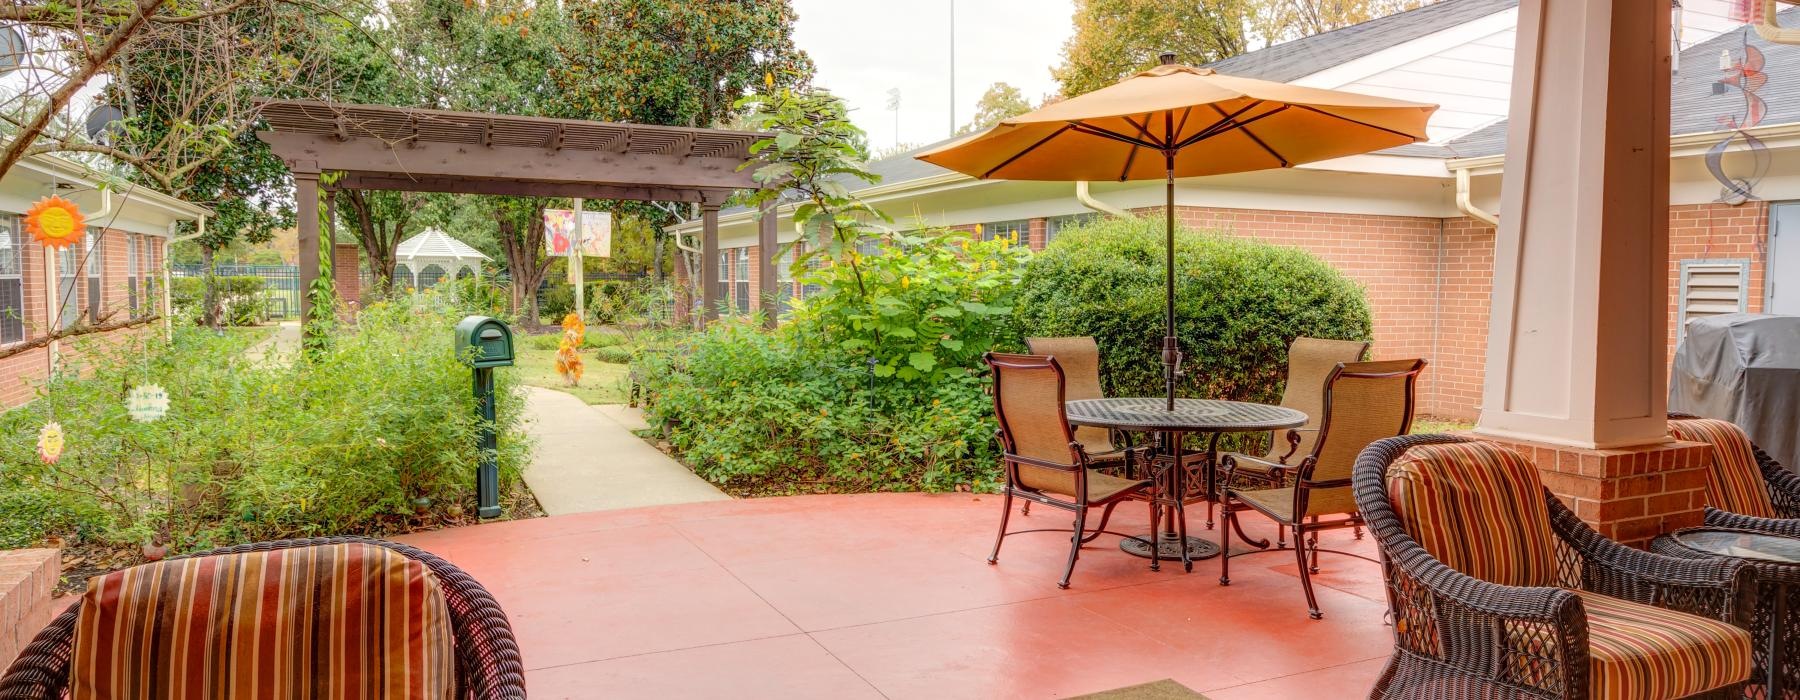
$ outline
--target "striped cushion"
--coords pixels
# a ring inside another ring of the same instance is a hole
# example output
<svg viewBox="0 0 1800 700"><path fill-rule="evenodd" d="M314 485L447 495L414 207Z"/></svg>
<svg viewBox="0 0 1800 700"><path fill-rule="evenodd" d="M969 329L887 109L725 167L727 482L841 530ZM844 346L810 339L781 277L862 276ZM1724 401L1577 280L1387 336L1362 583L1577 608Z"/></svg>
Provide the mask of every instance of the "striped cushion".
<svg viewBox="0 0 1800 700"><path fill-rule="evenodd" d="M1553 539L1544 492L1533 464L1515 452L1488 443L1470 442L1416 446L1390 467L1388 478L1390 501L1409 535L1442 563L1466 575L1496 584L1516 586L1552 586L1557 584Z"/></svg>
<svg viewBox="0 0 1800 700"><path fill-rule="evenodd" d="M454 653L446 605L435 577L422 564L382 547L364 544L341 544L157 562L91 579L80 608L70 680L72 698L316 697L321 698L451 698L454 684Z"/></svg>
<svg viewBox="0 0 1800 700"><path fill-rule="evenodd" d="M1714 448L1712 465L1706 487L1707 504L1724 511L1756 517L1771 518L1777 517L1753 451L1752 443L1742 429L1727 421L1711 419L1680 419L1669 421L1670 433L1679 440L1708 443Z"/></svg>
<svg viewBox="0 0 1800 700"><path fill-rule="evenodd" d="M1590 691L1592 697L1625 700L1679 698L1741 682L1751 673L1752 643L1749 633L1732 625L1684 613L1577 590L1585 608L1589 625Z"/></svg>

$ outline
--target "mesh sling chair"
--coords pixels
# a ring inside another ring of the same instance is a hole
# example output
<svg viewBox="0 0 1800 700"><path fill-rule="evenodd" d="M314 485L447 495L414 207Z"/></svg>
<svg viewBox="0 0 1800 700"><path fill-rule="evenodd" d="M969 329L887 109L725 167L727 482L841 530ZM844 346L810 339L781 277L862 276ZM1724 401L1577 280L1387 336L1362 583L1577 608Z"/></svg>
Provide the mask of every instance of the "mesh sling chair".
<svg viewBox="0 0 1800 700"><path fill-rule="evenodd" d="M441 593L442 605L429 608L447 613L447 620L438 619L435 624L449 636L450 657L441 671L450 678L433 677L432 683L459 699L517 699L525 697L522 661L507 618L493 597L478 583L451 563L417 548L391 542L358 537L330 537L245 544L169 560L106 576L119 577L161 567L165 576L180 570L181 574L171 582L185 584L183 601L221 601L240 606L245 599L276 595L277 584L251 590L191 585L193 569L214 566L222 570L237 554L236 562L278 552L291 566L303 556L324 557L322 552L361 549L363 558L357 561L396 560L409 571L420 563ZM78 601L35 636L0 679L0 699L15 700L61 698L71 690L72 672L86 665L76 651L99 644L78 627L85 603ZM119 647L101 646L96 651L136 654L155 663L169 663L167 654L180 654L185 647L148 632L169 628L156 626L156 612L142 618L142 639ZM234 652L230 642L209 636L205 649L213 656L205 660L216 673L231 673L218 670L218 658ZM308 605L325 594L292 595L309 589L293 585L294 579L267 573L269 580L290 582L280 590L298 600L298 605ZM374 629L367 637L396 626L392 619L371 627L348 626L347 630ZM301 655L294 665L303 673L311 670L314 665ZM324 689L316 688L310 693L294 689L293 696L325 695ZM371 693L394 697L405 695L375 687ZM262 558L268 572L276 571L274 560ZM84 599L110 600L91 591ZM360 572L370 570L364 565L341 570ZM386 684L390 681L376 676L370 683ZM169 606L178 615L189 607ZM181 620L206 619L189 613ZM394 663L372 668L387 672ZM311 635L326 636L320 628L314 628ZM122 621L127 611L121 607L117 613ZM363 600L392 600L391 592L388 597ZM380 591L371 590L367 595L380 595ZM126 679L136 684L141 678Z"/></svg>
<svg viewBox="0 0 1800 700"><path fill-rule="evenodd" d="M1092 469L1084 447L1075 437L1064 410L1065 382L1063 371L1056 358L1045 356L987 353L983 358L993 371L993 389L1006 481L1003 491L1003 511L998 535L988 562L995 565L1003 540L1012 533L1048 531L1044 529L1007 532L1013 498L1075 512L1071 535L1071 547L1066 569L1057 586L1067 588L1082 545L1102 535L1115 505L1150 487L1151 481L1120 478ZM1088 510L1097 507L1103 508L1099 526L1090 532L1085 526ZM1152 532L1157 517L1152 506Z"/></svg>
<svg viewBox="0 0 1800 700"><path fill-rule="evenodd" d="M1069 401L1105 398L1101 387L1099 370L1100 358L1097 343L1092 336L1027 338L1026 342L1029 352L1034 355L1055 357L1064 371L1064 398ZM1075 439L1083 445L1091 467L1105 469L1120 469L1120 474L1128 476L1134 474L1134 451L1110 430L1091 426L1076 426L1074 430ZM1028 515L1030 501L1023 506Z"/></svg>
<svg viewBox="0 0 1800 700"><path fill-rule="evenodd" d="M1638 699L1740 697L1751 670L1751 637L1739 626L1745 619L1745 594L1755 578L1742 561L1678 559L1625 547L1596 533L1540 484L1535 465L1514 451L1466 438L1439 434L1381 439L1360 453L1353 476L1356 500L1381 550L1396 647L1370 695L1374 698L1605 698Z"/></svg>
<svg viewBox="0 0 1800 700"><path fill-rule="evenodd" d="M1349 483L1356 456L1372 441L1408 433L1414 413L1416 381L1426 364L1422 358L1337 364L1321 384L1322 411L1311 450L1294 469L1296 478L1292 487L1253 489L1227 488L1223 501L1221 585L1229 585L1231 531L1260 549L1235 556L1273 551L1266 540L1254 540L1244 533L1239 519L1241 511L1254 510L1275 521L1280 532L1292 531L1300 579L1311 618L1322 618L1310 576L1318 572L1318 531L1362 526ZM1257 465L1278 474L1287 467L1244 455L1229 454L1220 460L1226 471L1226 484L1233 484L1244 465Z"/></svg>
<svg viewBox="0 0 1800 700"><path fill-rule="evenodd" d="M1236 459L1235 482L1227 480L1219 482L1231 487L1258 485L1274 488L1285 487L1287 478L1299 465L1288 460L1312 454L1318 438L1320 422L1324 412L1324 388L1328 379L1340 363L1354 363L1362 360L1369 346L1368 342L1299 337L1295 339L1288 349L1287 369L1280 406L1301 411L1308 416L1308 424L1282 434L1270 433L1267 452L1258 457L1237 453L1227 453L1221 458L1219 467L1223 476L1226 457L1252 457L1248 459ZM1282 529L1278 537L1277 548L1285 547L1286 530ZM1208 503L1209 523L1212 504ZM1360 539L1360 526L1356 530Z"/></svg>

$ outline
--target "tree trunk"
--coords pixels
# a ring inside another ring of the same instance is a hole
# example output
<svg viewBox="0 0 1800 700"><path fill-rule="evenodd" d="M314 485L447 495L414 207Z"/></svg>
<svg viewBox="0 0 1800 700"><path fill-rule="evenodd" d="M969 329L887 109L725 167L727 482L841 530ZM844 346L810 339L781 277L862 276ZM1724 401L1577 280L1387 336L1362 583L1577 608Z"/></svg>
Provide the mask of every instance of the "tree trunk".
<svg viewBox="0 0 1800 700"><path fill-rule="evenodd" d="M520 316L520 323L535 327L540 325L536 289L542 282L551 262L543 253L544 238L543 205L539 204L532 211L531 219L522 225L510 217L504 208L496 207L493 213L499 229L502 246L511 279L513 307Z"/></svg>

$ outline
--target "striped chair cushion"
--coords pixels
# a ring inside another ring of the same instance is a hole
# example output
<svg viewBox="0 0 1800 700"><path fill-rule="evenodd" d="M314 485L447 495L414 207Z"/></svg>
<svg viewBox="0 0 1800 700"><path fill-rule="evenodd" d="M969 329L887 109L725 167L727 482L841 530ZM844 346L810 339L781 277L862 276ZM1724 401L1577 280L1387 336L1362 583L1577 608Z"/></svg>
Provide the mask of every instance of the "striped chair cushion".
<svg viewBox="0 0 1800 700"><path fill-rule="evenodd" d="M1442 563L1466 575L1503 586L1552 586L1557 584L1554 544L1544 492L1534 466L1518 453L1487 443L1471 442L1415 446L1389 468L1388 483L1391 503L1410 536Z"/></svg>
<svg viewBox="0 0 1800 700"><path fill-rule="evenodd" d="M1749 632L1726 623L1666 609L1577 590L1586 611L1589 628L1590 692L1592 697L1625 700L1646 700L1684 697L1744 681L1751 673L1752 643Z"/></svg>
<svg viewBox="0 0 1800 700"><path fill-rule="evenodd" d="M1669 429L1675 438L1686 441L1707 443L1713 447L1713 460L1706 487L1708 505L1727 512L1756 517L1771 518L1777 517L1749 439L1742 429L1730 422L1712 419L1680 419L1669 421Z"/></svg>
<svg viewBox="0 0 1800 700"><path fill-rule="evenodd" d="M173 560L131 568L91 579L81 604L71 667L71 698L201 698L252 697L331 698L450 698L454 691L454 653L447 608L437 581L424 565L383 547L356 543Z"/></svg>

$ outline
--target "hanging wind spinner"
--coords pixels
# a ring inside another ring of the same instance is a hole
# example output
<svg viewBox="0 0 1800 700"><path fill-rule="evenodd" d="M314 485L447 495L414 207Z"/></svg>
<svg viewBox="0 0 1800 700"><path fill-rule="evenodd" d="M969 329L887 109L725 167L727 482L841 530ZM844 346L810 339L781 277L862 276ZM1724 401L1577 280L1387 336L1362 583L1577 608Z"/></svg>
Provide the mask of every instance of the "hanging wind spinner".
<svg viewBox="0 0 1800 700"><path fill-rule="evenodd" d="M24 221L27 232L41 244L53 248L64 248L79 242L85 230L85 220L78 207L68 200L53 195L39 200L25 213Z"/></svg>

